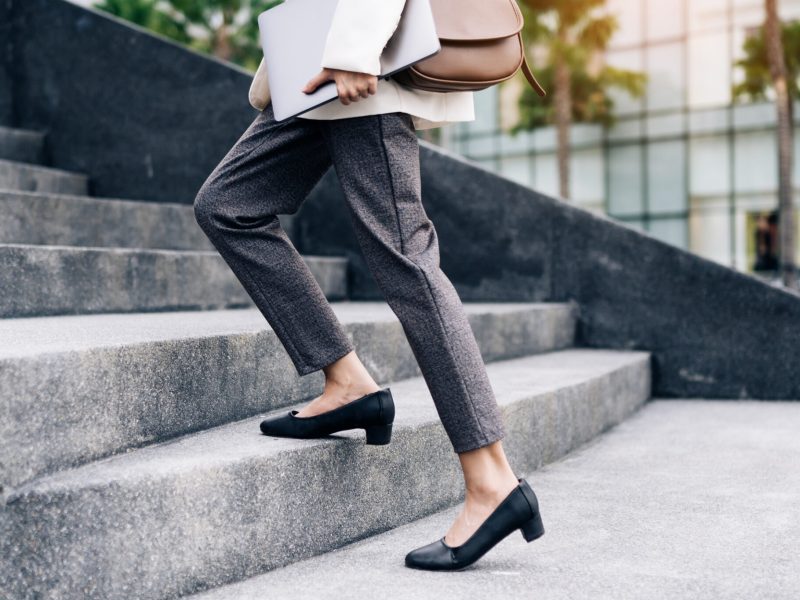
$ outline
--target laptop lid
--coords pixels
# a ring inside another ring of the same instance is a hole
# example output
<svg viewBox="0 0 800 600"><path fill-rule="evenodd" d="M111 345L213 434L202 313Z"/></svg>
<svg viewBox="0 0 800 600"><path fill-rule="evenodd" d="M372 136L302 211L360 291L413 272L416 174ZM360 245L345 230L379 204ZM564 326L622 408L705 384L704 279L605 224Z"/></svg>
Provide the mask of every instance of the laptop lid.
<svg viewBox="0 0 800 600"><path fill-rule="evenodd" d="M275 119L279 121L305 112L336 99L338 95L334 81L325 82L309 95L301 91L306 83L319 72L328 31L331 25L338 0L286 0L282 3L258 15L261 42L264 53L268 80ZM394 73L436 53L441 49L429 0L407 0L397 28L380 56L381 70L379 78L385 79Z"/></svg>

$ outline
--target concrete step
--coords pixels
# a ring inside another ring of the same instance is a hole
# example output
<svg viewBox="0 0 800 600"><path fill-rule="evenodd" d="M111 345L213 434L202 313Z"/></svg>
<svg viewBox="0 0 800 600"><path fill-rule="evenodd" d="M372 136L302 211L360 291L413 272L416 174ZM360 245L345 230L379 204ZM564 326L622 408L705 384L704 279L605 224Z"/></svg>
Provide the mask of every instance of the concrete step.
<svg viewBox="0 0 800 600"><path fill-rule="evenodd" d="M462 501L462 474L422 377L390 383L398 408L391 445L365 446L362 430L349 430L317 441L264 437L258 430L260 416L46 477L12 492L6 505L0 547L7 559L0 568L11 595L71 598L170 598L231 582L303 559L415 520ZM561 456L627 417L648 399L651 387L649 354L644 352L571 349L492 363L487 368L509 431L503 445L516 469L525 473Z"/></svg>
<svg viewBox="0 0 800 600"><path fill-rule="evenodd" d="M146 249L0 244L0 288L1 292L0 317L25 317L90 313L209 309L253 306L253 302L233 272L217 251L159 250ZM305 261L328 299L335 300L347 297L347 260L339 257L306 256Z"/></svg>
<svg viewBox="0 0 800 600"><path fill-rule="evenodd" d="M796 500L800 495L800 470L793 458L800 455L800 403L732 400L660 399L649 402L631 418L564 458L526 476L539 498L546 535L528 545L517 532L504 539L471 568L452 577L421 573L404 567L404 554L445 534L460 508L454 507L387 532L236 584L191 597L195 600L260 600L266 597L311 600L384 597L390 581L392 600L417 600L423 598L474 598L563 600L576 598L619 599L796 598L800 585L800 561L796 549L800 526Z"/></svg>
<svg viewBox="0 0 800 600"><path fill-rule="evenodd" d="M48 192L84 195L88 194L88 179L86 175L48 167L32 165L22 162L0 159L0 189Z"/></svg>
<svg viewBox="0 0 800 600"><path fill-rule="evenodd" d="M193 207L188 204L152 202L49 193L0 190L0 243L78 246L188 250L214 250L213 246L195 220ZM282 224L288 216L280 215Z"/></svg>
<svg viewBox="0 0 800 600"><path fill-rule="evenodd" d="M44 142L45 134L41 132L23 129L11 128L0 125L0 159L36 164L42 164L44 161Z"/></svg>
<svg viewBox="0 0 800 600"><path fill-rule="evenodd" d="M324 377L320 371L299 378L281 343L257 308L205 312L114 314L0 320L0 478L0 483L7 489L41 475L134 447L237 420L321 394ZM568 304L464 303L485 361L495 361L572 346L575 332L576 309ZM357 352L376 380L387 381L419 375L419 369L399 321L385 302L333 302L334 311L356 346Z"/></svg>

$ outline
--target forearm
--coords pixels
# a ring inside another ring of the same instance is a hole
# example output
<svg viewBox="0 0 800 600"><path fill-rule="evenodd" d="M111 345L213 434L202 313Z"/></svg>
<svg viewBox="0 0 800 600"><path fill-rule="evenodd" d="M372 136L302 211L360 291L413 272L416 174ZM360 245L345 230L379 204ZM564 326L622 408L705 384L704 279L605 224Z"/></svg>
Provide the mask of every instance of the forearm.
<svg viewBox="0 0 800 600"><path fill-rule="evenodd" d="M380 75L380 55L399 24L400 19L406 0L339 0L326 40L326 44L320 67Z"/></svg>

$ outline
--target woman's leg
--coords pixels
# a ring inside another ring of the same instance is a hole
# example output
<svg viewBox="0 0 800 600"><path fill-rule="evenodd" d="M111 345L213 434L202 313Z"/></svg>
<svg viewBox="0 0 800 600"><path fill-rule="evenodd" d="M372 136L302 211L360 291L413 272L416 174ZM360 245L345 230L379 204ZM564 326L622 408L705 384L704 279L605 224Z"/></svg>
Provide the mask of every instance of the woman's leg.
<svg viewBox="0 0 800 600"><path fill-rule="evenodd" d="M237 277L278 336L300 376L323 368L326 376L325 392L304 409L305 416L379 389L356 356L352 342L345 333L313 275L281 226L277 214L294 214L315 185L331 165L330 155L317 121L295 118L275 122L271 104L257 117L204 182L194 201L196 220Z"/></svg>
<svg viewBox="0 0 800 600"><path fill-rule="evenodd" d="M440 267L437 234L422 205L418 140L410 116L403 112L324 121L323 130L347 202L355 232L367 263L387 302L400 320L435 404L442 423L463 468L467 494L464 510L448 533L447 542L458 546L518 483L499 442L505 435L504 422L490 383L478 345L457 292Z"/></svg>

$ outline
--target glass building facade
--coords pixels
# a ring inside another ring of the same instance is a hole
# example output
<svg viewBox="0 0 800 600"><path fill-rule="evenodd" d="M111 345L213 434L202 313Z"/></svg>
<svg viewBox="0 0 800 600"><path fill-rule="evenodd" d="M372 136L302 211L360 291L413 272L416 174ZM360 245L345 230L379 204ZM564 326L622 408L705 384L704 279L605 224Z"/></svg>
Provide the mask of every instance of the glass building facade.
<svg viewBox="0 0 800 600"><path fill-rule="evenodd" d="M613 93L617 123L611 128L576 123L571 130L570 177L571 201L639 228L660 239L736 269L751 272L755 259L755 229L758 216L777 209L777 154L774 104L733 102L731 88L743 75L733 64L742 57L744 40L764 22L764 0L607 0L607 10L617 16L620 26L605 57L608 64L648 74L646 94L637 100L623 93ZM555 129L547 126L513 136L506 132L516 122L518 93L526 83L521 76L475 94L476 120L443 128L441 144L523 184L557 197L558 193ZM795 203L800 204L800 102L795 108ZM779 0L782 20L800 19L800 0Z"/></svg>

